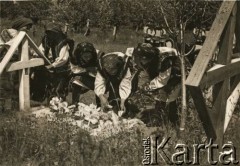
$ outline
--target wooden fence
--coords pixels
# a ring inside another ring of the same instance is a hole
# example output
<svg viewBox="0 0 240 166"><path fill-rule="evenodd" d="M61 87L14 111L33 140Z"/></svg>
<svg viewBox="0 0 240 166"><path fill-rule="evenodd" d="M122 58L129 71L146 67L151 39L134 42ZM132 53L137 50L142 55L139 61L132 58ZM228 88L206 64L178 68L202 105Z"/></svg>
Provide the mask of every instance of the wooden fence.
<svg viewBox="0 0 240 166"><path fill-rule="evenodd" d="M240 58L232 59L232 57L239 57L240 47L240 9L240 2L232 1L224 1L221 6L217 14L212 26L200 52L186 81L186 84L190 92L207 136L216 140L221 145L223 141L225 131L230 120L236 105L239 99L240 91ZM209 109L206 104L206 100L203 96L203 89L212 85L213 89L212 98L213 96L212 109ZM214 53L217 46L219 46L219 53L217 57L217 64L212 69L208 70L208 65ZM235 54L233 54L233 43L234 33L236 36Z"/></svg>

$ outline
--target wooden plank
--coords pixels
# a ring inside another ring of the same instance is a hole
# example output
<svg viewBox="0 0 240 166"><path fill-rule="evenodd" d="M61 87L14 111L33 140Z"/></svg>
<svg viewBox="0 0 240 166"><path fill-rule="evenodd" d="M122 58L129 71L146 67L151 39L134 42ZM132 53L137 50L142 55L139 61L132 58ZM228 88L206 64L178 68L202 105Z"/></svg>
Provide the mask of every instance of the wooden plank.
<svg viewBox="0 0 240 166"><path fill-rule="evenodd" d="M6 72L7 70L8 72L22 69L34 67L44 65L44 60L41 58L34 58L28 61L22 61L11 63L8 64L6 68Z"/></svg>
<svg viewBox="0 0 240 166"><path fill-rule="evenodd" d="M206 73L203 77L200 83L201 87L213 85L222 81L226 78L228 77L232 77L236 75L240 74L239 65L240 67L240 59L237 60L232 63L227 65L222 65L213 70L210 70L206 72Z"/></svg>
<svg viewBox="0 0 240 166"><path fill-rule="evenodd" d="M230 93L234 92L233 91L237 86L240 81L240 74L236 76L232 78L231 77L230 88Z"/></svg>
<svg viewBox="0 0 240 166"><path fill-rule="evenodd" d="M224 134L230 121L233 114L234 110L235 109L240 96L240 81L239 83L234 90L230 96L227 101L226 110L224 125Z"/></svg>
<svg viewBox="0 0 240 166"><path fill-rule="evenodd" d="M216 124L216 130L217 140L216 140L219 146L221 146L223 142L224 134L224 124L226 111L227 101L230 89L230 78L224 75L225 79L223 83L219 83L214 86L213 93L213 100L215 101L213 107L218 113L216 119L217 119ZM229 20L223 34L222 39L220 43L220 48L219 55L217 61L218 64L221 64L226 65L230 63L231 63L232 50L233 42L233 35L234 37L236 18L235 20L236 12L236 4L233 8L232 14L229 18Z"/></svg>
<svg viewBox="0 0 240 166"><path fill-rule="evenodd" d="M235 31L236 39L236 43L234 51L236 54L236 52L240 52L240 16L239 18L240 14L240 1L235 2L237 3L237 14L235 14L239 17L236 17L236 26Z"/></svg>
<svg viewBox="0 0 240 166"><path fill-rule="evenodd" d="M12 45L10 47L8 51L2 60L0 64L0 76L10 60L17 49L19 45L24 37L26 33L21 31L16 37L17 38L13 39L14 41Z"/></svg>
<svg viewBox="0 0 240 166"><path fill-rule="evenodd" d="M24 69L20 70L19 74L20 78L19 93L19 103L20 111L25 111L30 109L30 76L30 72L29 68ZM29 53L28 40L25 38L23 41L21 53L21 61L28 61L29 59Z"/></svg>
<svg viewBox="0 0 240 166"><path fill-rule="evenodd" d="M51 63L47 57L38 49L38 47L28 35L26 33L26 37L29 41L29 44L38 55L39 57L43 58L45 62L49 65L51 64Z"/></svg>
<svg viewBox="0 0 240 166"><path fill-rule="evenodd" d="M228 79L221 83L216 86L215 85L215 90L219 91L218 92L215 96L215 100L213 108L214 111L217 112L215 119L215 121L214 125L216 129L217 139L217 143L221 146L223 142L224 130L224 125L226 110L227 100L229 95L230 85L230 79ZM215 92L214 90L213 92Z"/></svg>
<svg viewBox="0 0 240 166"><path fill-rule="evenodd" d="M232 51L233 45L234 31L235 33L236 16L237 6L235 5L232 10L232 12L231 16L230 16L226 26L225 27L224 32L223 30L222 38L219 45L219 54L217 58L217 63L225 65L230 63L233 52Z"/></svg>
<svg viewBox="0 0 240 166"><path fill-rule="evenodd" d="M225 28L221 38L219 53L219 55L217 61L218 64L227 65L230 63L231 59L232 51L233 39L235 27L236 19L235 20L236 8L236 4L233 8L233 10L231 16L230 16L226 27ZM218 83L214 86L213 91L213 101L218 108L219 104L219 103L226 102L226 101L218 101L217 98L220 100L222 99L222 97L218 95L223 95L227 93L228 92L221 92L220 94L220 89L222 89L223 83L222 81L222 83ZM226 79L226 81L229 81L229 79ZM225 76L224 76L226 78L230 78ZM216 76L212 76L215 77L216 79ZM221 106L220 109L222 108ZM216 72L215 74L217 74ZM216 104L215 102L216 100Z"/></svg>
<svg viewBox="0 0 240 166"><path fill-rule="evenodd" d="M235 3L234 1L224 1L222 4L210 30L209 34L205 41L203 46L199 53L199 54L187 79L186 82L187 85L194 86L196 87L199 86L201 80L207 68L208 64L211 59L221 35L231 13Z"/></svg>
<svg viewBox="0 0 240 166"><path fill-rule="evenodd" d="M208 138L211 138L216 139L216 135L214 127L212 122L212 118L211 115L208 110L206 106L205 100L202 93L201 89L197 87L188 86L190 92L194 102L196 108L198 112L199 117L203 125L203 127Z"/></svg>

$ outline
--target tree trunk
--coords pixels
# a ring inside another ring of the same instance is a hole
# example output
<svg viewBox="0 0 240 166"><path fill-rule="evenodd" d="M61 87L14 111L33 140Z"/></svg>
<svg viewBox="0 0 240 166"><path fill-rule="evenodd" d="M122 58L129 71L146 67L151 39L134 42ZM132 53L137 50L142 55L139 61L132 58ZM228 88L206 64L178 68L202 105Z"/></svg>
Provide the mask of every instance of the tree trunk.
<svg viewBox="0 0 240 166"><path fill-rule="evenodd" d="M181 47L181 53L180 57L181 61L181 76L182 80L181 85L182 86L181 90L182 88L181 101L182 99L181 104L181 116L180 127L180 131L183 131L185 128L185 124L187 112L187 108L186 93L186 88L185 84L186 76L185 57L184 58L185 51L185 43L184 38L185 24L181 23L180 26L180 31Z"/></svg>
<svg viewBox="0 0 240 166"><path fill-rule="evenodd" d="M117 40L116 39L117 30L117 26L114 26L113 29L113 41Z"/></svg>

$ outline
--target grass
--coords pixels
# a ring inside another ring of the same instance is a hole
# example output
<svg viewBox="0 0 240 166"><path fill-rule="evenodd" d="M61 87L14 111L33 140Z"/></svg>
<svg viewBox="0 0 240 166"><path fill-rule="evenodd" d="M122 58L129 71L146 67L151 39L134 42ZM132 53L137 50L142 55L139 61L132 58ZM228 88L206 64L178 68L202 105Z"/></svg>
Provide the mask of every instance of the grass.
<svg viewBox="0 0 240 166"><path fill-rule="evenodd" d="M172 144L179 142L184 142L190 146L195 143L205 143L206 137L203 128L193 104L189 101L188 108L188 117L185 131L179 135L178 130L165 121L160 128L149 128L146 130L137 130L120 133L104 140L99 140L90 136L86 131L78 129L64 122L60 117L53 122L49 122L45 119L38 120L33 117L24 115L25 113L14 111L0 113L0 165L11 165L15 166L28 165L53 166L51 165L74 166L96 165L103 166L141 165L143 152L142 139L152 134L158 135L162 138L170 135ZM135 32L129 29L120 29L118 36L116 41L112 41L112 31L103 32L97 29L92 29L90 36L86 37L81 34L69 33L69 36L74 39L76 43L86 41L93 42L96 48L105 52L118 51L125 52L127 47L133 47L143 40L143 35ZM240 107L238 106L230 123L225 135L225 142L232 141L237 150L238 160L240 151L240 121ZM38 45L43 34L43 28L38 26L36 36L33 37L30 31L30 37L31 35ZM91 103L94 98L92 91L82 96L81 100L85 103ZM10 21L2 20L1 25L1 29L10 25ZM206 157L203 153L203 158L201 158L201 165L207 165ZM174 147L170 147L169 153L175 152ZM161 165L165 165L163 162Z"/></svg>
<svg viewBox="0 0 240 166"><path fill-rule="evenodd" d="M64 122L60 118L56 121L50 122L44 119L40 121L32 117L18 116L15 113L2 116L0 135L0 161L1 165L23 165L27 163L35 165L54 165L58 162L58 165L124 165L131 163L131 165L140 165L141 143L141 133L137 131L135 132L129 132L117 135L106 140L100 141L91 137L86 131L80 130Z"/></svg>
<svg viewBox="0 0 240 166"><path fill-rule="evenodd" d="M188 117L186 129L180 136L176 129L166 122L161 128L150 128L143 130L140 129L136 130L123 132L103 140L92 137L86 131L79 129L64 122L62 118L60 117L54 121L50 122L45 119L40 120L33 117L24 115L24 113L14 112L15 111L0 114L0 165L38 165L43 166L62 165L66 166L93 165L97 165L101 166L105 165L110 166L114 165L121 166L125 165L134 166L141 165L143 152L142 139L152 135L160 136L160 141L162 137L171 137L171 140L169 144L172 144L167 151L169 155L176 152L174 146L178 143L186 143L191 149L192 145L202 143L207 144L205 135L201 124L194 109L191 109ZM225 135L225 141L232 141L238 152L240 148L239 133L236 132L240 130L240 113L236 112ZM206 153L201 153L200 160L201 165L207 165L206 157ZM159 162L161 165L165 165L159 157Z"/></svg>
<svg viewBox="0 0 240 166"><path fill-rule="evenodd" d="M135 47L138 43L143 41L143 36L142 32L135 32L131 29L127 28L120 29L118 32L116 41L113 41L112 33L112 29L109 29L102 31L96 28L92 28L91 31L90 35L86 37L86 36L82 35L85 34L80 32L81 33L68 32L68 36L73 39L75 40L75 45L77 45L77 43L84 42L90 42L94 44L96 48L102 51L107 52L113 52L118 51L125 52L128 47ZM41 38L44 34L44 30L43 25L36 25L36 32L34 37L33 34L33 29L31 29L28 33L31 38L39 45L41 41ZM1 25L0 30L1 31L6 28L10 28L11 26L11 20L2 19L0 18Z"/></svg>

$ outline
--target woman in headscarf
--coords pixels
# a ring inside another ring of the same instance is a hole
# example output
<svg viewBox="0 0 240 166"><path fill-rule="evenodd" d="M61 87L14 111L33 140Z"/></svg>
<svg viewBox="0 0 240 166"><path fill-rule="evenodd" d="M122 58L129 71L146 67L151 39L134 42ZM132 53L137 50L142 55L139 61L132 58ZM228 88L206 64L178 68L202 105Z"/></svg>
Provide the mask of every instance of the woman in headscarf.
<svg viewBox="0 0 240 166"><path fill-rule="evenodd" d="M132 87L131 83L132 77L129 66L129 58L124 54L120 52L114 52L106 54L99 58L97 76L96 74L95 84L95 88L94 90L96 95L100 98L101 104L101 106L103 110L109 107L110 105L116 108L120 116L126 112L126 109L127 99L131 93ZM105 96L106 92L109 92L109 96L107 99Z"/></svg>
<svg viewBox="0 0 240 166"><path fill-rule="evenodd" d="M31 19L22 17L17 19L12 23L12 24L11 28L7 29L4 29L1 33L0 40L1 48L0 46L1 54L2 55L3 55L2 51L3 51L5 45L11 46L12 43L13 45L14 38L18 35L20 31L23 31L28 32L32 27L33 23Z"/></svg>
<svg viewBox="0 0 240 166"><path fill-rule="evenodd" d="M33 23L31 19L23 17L21 17L17 19L12 23L11 28L7 29L5 29L2 31L1 38L2 36L4 41L5 40L8 38L12 39L13 38L21 31L29 32L28 31L32 28ZM6 40L5 42L7 42Z"/></svg>
<svg viewBox="0 0 240 166"><path fill-rule="evenodd" d="M72 75L72 103L77 104L79 101L80 95L88 91L89 90L94 90L94 86L95 78L97 70L98 57L102 56L104 53L96 49L92 43L86 42L81 42L83 43L79 43L74 51L73 55L70 59L70 63L71 67ZM96 102L97 106L100 106L100 102L98 97L96 95Z"/></svg>
<svg viewBox="0 0 240 166"><path fill-rule="evenodd" d="M54 62L50 65L46 67L49 69L54 68L56 69L59 69L63 67L64 67L68 66L66 65L73 50L74 44L73 40L67 38L66 34L63 33L61 25L56 23L48 23L45 29L45 34L43 38L42 37L42 42L39 48L44 52L45 56L46 56L51 60L49 61Z"/></svg>
<svg viewBox="0 0 240 166"><path fill-rule="evenodd" d="M52 64L45 66L45 68L41 67L36 68L34 74L34 79L32 79L32 86L33 92L32 97L37 99L37 100L45 98L45 93L46 86L51 87L51 95L55 95L61 98L65 99L68 85L70 71L69 64L69 59L72 53L74 46L74 41L68 38L63 32L60 24L54 23L48 23L45 30L45 35L42 40L42 42L39 48L52 63ZM34 88L37 87L37 89Z"/></svg>
<svg viewBox="0 0 240 166"><path fill-rule="evenodd" d="M167 110L167 114L169 114L169 120L176 124L177 117L177 109L176 100L180 93L181 77L181 72L180 67L181 65L180 60L175 49L166 47L155 47L148 43L140 43L133 51L132 55L138 69L141 71L140 75L145 72L146 78L149 78L144 81L140 80L138 81L142 81L140 87L143 91L152 93L152 98L156 97L155 98L156 104L155 106L156 110Z"/></svg>

